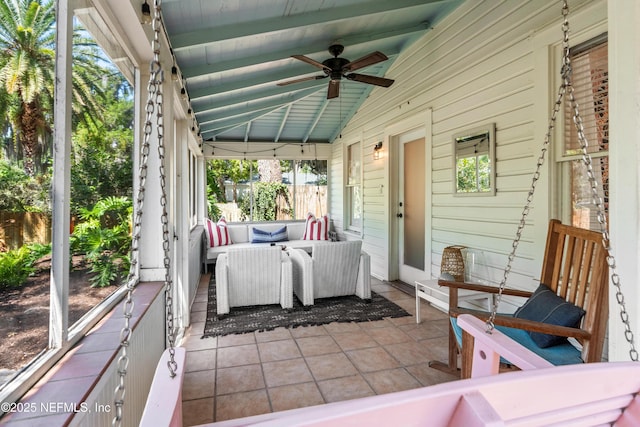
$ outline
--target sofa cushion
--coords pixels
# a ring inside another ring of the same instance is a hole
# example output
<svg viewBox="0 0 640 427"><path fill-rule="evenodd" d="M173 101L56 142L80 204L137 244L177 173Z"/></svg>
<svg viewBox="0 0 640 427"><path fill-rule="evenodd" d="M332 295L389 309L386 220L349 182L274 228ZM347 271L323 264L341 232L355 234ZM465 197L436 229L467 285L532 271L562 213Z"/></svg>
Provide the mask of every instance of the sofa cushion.
<svg viewBox="0 0 640 427"><path fill-rule="evenodd" d="M303 236L303 240L329 240L328 236L329 226L329 219L327 215L317 219L312 213L308 213L307 216L305 226L305 231Z"/></svg>
<svg viewBox="0 0 640 427"><path fill-rule="evenodd" d="M283 226L273 231L270 231L255 227L252 227L251 232L252 234L251 243L279 242L288 240L287 226Z"/></svg>
<svg viewBox="0 0 640 427"><path fill-rule="evenodd" d="M212 260L217 259L218 255L223 253L227 253L230 248L245 248L255 247L257 244L252 244L248 242L242 243L233 243L232 245L213 247L207 249L207 259Z"/></svg>
<svg viewBox="0 0 640 427"><path fill-rule="evenodd" d="M207 239L208 247L213 247L224 246L232 244L232 241L230 237L226 221L224 217L221 217L217 223L214 222L209 219L206 220L205 229Z"/></svg>
<svg viewBox="0 0 640 427"><path fill-rule="evenodd" d="M304 233L306 224L303 222L293 222L287 224L287 228L288 238L289 241L296 240L302 240Z"/></svg>
<svg viewBox="0 0 640 427"><path fill-rule="evenodd" d="M228 228L231 240L234 244L239 243L245 243L249 242L248 228L246 224L229 224Z"/></svg>

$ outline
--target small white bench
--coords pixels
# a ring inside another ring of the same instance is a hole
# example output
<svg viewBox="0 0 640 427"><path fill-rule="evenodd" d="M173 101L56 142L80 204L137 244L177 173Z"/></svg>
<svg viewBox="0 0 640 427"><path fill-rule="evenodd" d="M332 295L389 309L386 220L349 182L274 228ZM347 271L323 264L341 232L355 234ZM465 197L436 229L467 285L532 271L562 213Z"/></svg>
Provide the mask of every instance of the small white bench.
<svg viewBox="0 0 640 427"><path fill-rule="evenodd" d="M420 323L420 300L423 299L427 301L435 307L447 313L449 309L449 288L443 286L439 286L438 279L426 279L424 280L415 281L416 315L416 323ZM458 301L468 301L486 299L487 310L491 310L492 300L491 295L480 291L458 290Z"/></svg>

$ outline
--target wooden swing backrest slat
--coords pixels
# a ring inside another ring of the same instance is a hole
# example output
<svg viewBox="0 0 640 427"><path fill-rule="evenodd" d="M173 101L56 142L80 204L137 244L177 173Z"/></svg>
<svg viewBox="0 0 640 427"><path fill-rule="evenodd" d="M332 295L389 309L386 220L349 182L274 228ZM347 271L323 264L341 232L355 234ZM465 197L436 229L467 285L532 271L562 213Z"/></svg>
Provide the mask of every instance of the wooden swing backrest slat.
<svg viewBox="0 0 640 427"><path fill-rule="evenodd" d="M581 328L592 334L588 341L582 340L583 347L583 355L586 361L593 361L600 360L608 315L608 267L606 259L606 251L602 242L602 235L597 232L562 224L556 220L550 220L549 227L541 275L541 282L548 286L558 295L567 301L584 309L586 313L583 319Z"/></svg>

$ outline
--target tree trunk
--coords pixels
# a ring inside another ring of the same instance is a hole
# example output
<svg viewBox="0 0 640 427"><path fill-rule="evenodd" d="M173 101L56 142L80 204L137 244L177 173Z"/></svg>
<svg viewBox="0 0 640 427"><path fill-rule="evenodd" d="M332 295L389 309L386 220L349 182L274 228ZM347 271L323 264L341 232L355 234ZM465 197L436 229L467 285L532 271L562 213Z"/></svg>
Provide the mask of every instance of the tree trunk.
<svg viewBox="0 0 640 427"><path fill-rule="evenodd" d="M24 163L23 167L25 171L29 176L33 176L35 171L35 166L34 161L39 156L40 150L40 146L38 136L38 128L42 129L44 121L42 117L42 113L39 108L36 102L32 102L22 104L22 112L20 115L20 132L18 138L24 150Z"/></svg>
<svg viewBox="0 0 640 427"><path fill-rule="evenodd" d="M258 169L260 176L260 182L282 182L282 171L280 165L280 161L276 159L271 159L269 160L258 160Z"/></svg>

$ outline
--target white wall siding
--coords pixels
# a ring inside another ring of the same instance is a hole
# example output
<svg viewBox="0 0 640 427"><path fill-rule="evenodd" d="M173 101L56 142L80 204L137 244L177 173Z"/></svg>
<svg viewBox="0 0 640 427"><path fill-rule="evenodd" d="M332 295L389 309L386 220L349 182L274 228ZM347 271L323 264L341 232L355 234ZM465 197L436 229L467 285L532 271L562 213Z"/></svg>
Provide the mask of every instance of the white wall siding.
<svg viewBox="0 0 640 427"><path fill-rule="evenodd" d="M133 426L139 424L158 361L165 348L166 337L164 323L165 306L164 301L164 292L160 292L133 331L127 353L129 360L125 382L125 402L123 412L123 425ZM85 401L89 410L85 412L79 412L71 421L70 426L111 426L115 414L114 407L115 390L119 383L120 379L118 371L119 352L110 365L106 367L104 373Z"/></svg>
<svg viewBox="0 0 640 427"><path fill-rule="evenodd" d="M392 67L386 76L397 80L389 89L376 88L334 143L332 177L332 194L342 194L342 144L346 141L361 140L363 144L364 176L364 249L372 255L372 266L386 266L389 262L391 243L387 223L392 219L389 204L391 198L389 147L384 145L384 158L374 162L371 157L374 144L382 139L386 128L428 109L432 110L432 131L427 140L431 161L427 168L431 181L431 200L428 236L431 243L431 272L437 277L443 248L457 243L482 251L487 265L487 279L495 282L500 280L528 192L543 139L551 96L549 61L540 63L534 36L551 25L558 27L557 43L560 39L561 5L555 0L537 0L525 2L501 1L470 1L464 4L418 41ZM452 134L489 123L496 123L496 196L453 196L453 161ZM549 178L545 176L538 185L537 194L524 231L510 278L510 286L532 289L540 269L549 212ZM332 202L333 220L343 215L342 200ZM573 11L597 2L577 1L571 4ZM383 268L376 272L387 279L390 271ZM548 175L551 168L547 163L542 173ZM339 220L334 223L337 228L343 223Z"/></svg>

